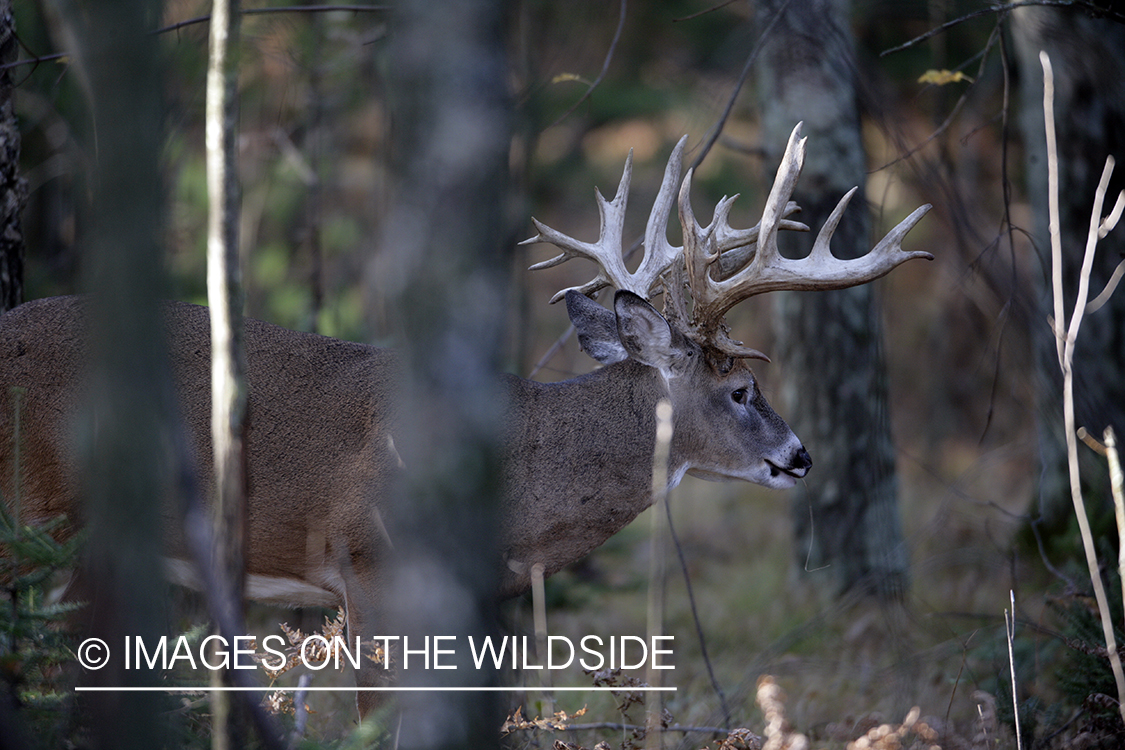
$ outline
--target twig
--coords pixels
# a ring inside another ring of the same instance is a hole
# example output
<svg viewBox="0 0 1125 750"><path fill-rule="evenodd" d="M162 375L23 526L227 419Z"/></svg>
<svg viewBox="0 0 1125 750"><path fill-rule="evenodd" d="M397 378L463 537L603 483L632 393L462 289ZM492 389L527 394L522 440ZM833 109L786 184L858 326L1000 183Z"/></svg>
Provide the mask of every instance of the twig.
<svg viewBox="0 0 1125 750"><path fill-rule="evenodd" d="M958 672L953 684L945 714L945 720L948 725L954 701L968 658L968 644L976 634L978 630L973 630L962 644L962 657Z"/></svg>
<svg viewBox="0 0 1125 750"><path fill-rule="evenodd" d="M241 15L249 15L287 13L309 13L343 11L356 13L390 11L392 6L374 5L300 5L278 7L241 9ZM26 65L37 65L41 63L63 59L71 56L70 52L58 52L45 55L40 55L0 65L0 71ZM190 26L210 22L211 15L203 15L171 24L151 31L152 34L163 34Z"/></svg>
<svg viewBox="0 0 1125 750"><path fill-rule="evenodd" d="M703 10L681 17L672 18L673 23L681 22L695 19L708 14L719 10L729 5L733 4L737 0L724 0L724 1Z"/></svg>
<svg viewBox="0 0 1125 750"><path fill-rule="evenodd" d="M1095 248L1108 222L1101 222L1101 211L1114 163L1113 156L1108 156L1095 194L1086 246L1079 281L1078 294L1064 341L1056 343L1061 353L1060 362L1064 380L1064 427L1066 434L1071 493L1107 647L1107 652L1117 688L1119 712L1125 720L1125 676L1117 649L1112 622L1082 496L1078 463L1073 390L1073 359L1075 343L1085 309ZM1058 194L1051 193L1052 275L1055 292L1054 327L1057 335L1061 334L1063 323L1061 249L1061 240L1058 229ZM1053 92L1053 76L1049 56L1041 50L1040 58L1044 71L1044 112L1048 136L1048 169L1057 192L1057 158L1054 153Z"/></svg>
<svg viewBox="0 0 1125 750"><path fill-rule="evenodd" d="M60 53L55 53L27 58L0 65L0 71L6 70L25 65L37 65L43 62L58 60L69 57L69 53L64 52Z"/></svg>
<svg viewBox="0 0 1125 750"><path fill-rule="evenodd" d="M1001 180L1003 200L1003 212L996 240L998 248L1001 237L1006 233L1008 242L1010 278L1009 282L1011 291L998 316L999 326L995 350L995 357L986 422L978 444L982 446L991 426L1000 383L1001 357L1008 317L1007 313L1011 310L1014 295L1018 285L1015 252L1015 230L1011 217L1012 192L1008 161L1009 149L1009 116L1011 75L1005 37L1002 33L999 40L999 55L1003 72L1002 79L1003 83L1001 113Z"/></svg>
<svg viewBox="0 0 1125 750"><path fill-rule="evenodd" d="M1112 18L1118 22L1125 22L1125 16L1119 13L1096 6L1094 3L1083 0L1026 0L1026 1L990 6L989 8L972 12L942 24L898 46L882 51L879 57L883 57L907 49L960 24L988 14L999 13L1005 13L1013 9L1029 6L1062 7L1069 8L1083 8L1092 12Z"/></svg>
<svg viewBox="0 0 1125 750"><path fill-rule="evenodd" d="M1009 611L1005 608L1005 626L1009 657L1009 665L1011 677L1013 712L1018 750L1022 750L1022 744L1017 693L1016 676L1014 662L1014 649L1013 645L1015 632L1015 614L1014 591L1010 589L1011 615L1009 619Z"/></svg>
<svg viewBox="0 0 1125 750"><path fill-rule="evenodd" d="M692 162L691 169L697 169L706 157L722 133L725 124L731 113L743 86L757 57L774 27L785 13L791 1L787 0L773 17L761 34L747 59L723 112L712 128L700 151Z"/></svg>
<svg viewBox="0 0 1125 750"><path fill-rule="evenodd" d="M1079 427L1076 434L1079 440L1083 442L1092 450L1102 456L1106 456L1106 446L1087 431L1085 427Z"/></svg>
<svg viewBox="0 0 1125 750"><path fill-rule="evenodd" d="M646 728L642 725L613 722L594 722L594 723L566 725L567 731L579 731L610 730L621 731L642 730ZM674 732L688 734L696 733L701 734L726 734L729 730L721 727L695 726L674 724L666 726L658 726L655 731L667 733Z"/></svg>
<svg viewBox="0 0 1125 750"><path fill-rule="evenodd" d="M282 13L311 13L337 11L356 12L378 12L391 10L391 6L375 5L301 5L296 6L271 7L263 8L248 8L240 10L242 15L252 15ZM163 34L193 25L210 22L211 16L205 15L181 21L154 30L152 34Z"/></svg>
<svg viewBox="0 0 1125 750"><path fill-rule="evenodd" d="M295 720L293 729L290 735L289 750L294 750L300 743L304 736L309 712L306 703L308 693L307 688L311 680L311 675L307 673L300 675L298 682L298 689L293 697L294 713Z"/></svg>
<svg viewBox="0 0 1125 750"><path fill-rule="evenodd" d="M1095 312L1105 304L1116 288L1125 271L1125 259L1123 259L1114 270L1101 293L1087 304L1085 310L1087 314ZM1097 230L1098 238L1102 238L1115 227L1125 210L1125 189L1119 193L1113 208L1101 223Z"/></svg>
<svg viewBox="0 0 1125 750"><path fill-rule="evenodd" d="M1046 144L1048 164L1048 204L1049 212L1048 225L1051 247L1052 286L1054 320L1053 324L1057 355L1061 367L1063 367L1063 321L1062 258L1060 222L1057 145L1053 112L1053 74L1049 57L1042 51L1040 57L1044 72L1044 103Z"/></svg>
<svg viewBox="0 0 1125 750"><path fill-rule="evenodd" d="M666 503L665 508L667 516L669 533L677 553L684 579L687 596L701 650L701 655L713 688L719 700L726 727L723 731L729 731L731 724L731 716L725 694L718 682L707 649L706 640L701 623L691 581L681 543L675 530L671 515L670 506Z"/></svg>
<svg viewBox="0 0 1125 750"><path fill-rule="evenodd" d="M218 575L212 553L214 541L196 474L194 456L184 428L172 432L172 449L176 466L174 482L180 520L183 527L188 550L200 579L201 589L209 594L205 597L208 610L219 633L231 644L236 636L247 632L245 620L237 603L229 601L219 602L219 598L230 594L229 587L220 588ZM281 750L285 747L281 741L282 731L275 721L247 691L239 693L255 727L260 743L271 750ZM236 669L231 671L234 686L244 688L256 687L246 670ZM170 391L164 394L171 410L173 397Z"/></svg>
<svg viewBox="0 0 1125 750"><path fill-rule="evenodd" d="M666 567L665 536L665 520L668 513L668 464L673 433L672 406L668 399L660 399L655 410L656 433L653 453L652 490L654 505L651 518L650 563L648 595L648 638L654 649L658 638L664 635L663 623L665 607ZM658 693L649 697L646 703L646 748L657 750L662 746L661 736L653 730L661 725L663 704ZM662 685L662 671L653 658L648 664L646 680L650 686Z"/></svg>
<svg viewBox="0 0 1125 750"><path fill-rule="evenodd" d="M533 613L533 623L536 645L540 661L544 662L549 659L548 648L548 636L546 616L546 603L544 579L544 567L541 562L537 562L532 565L530 570L532 585ZM543 696L545 714L550 715L555 714L554 694L546 691ZM549 688L551 684L549 670L539 670L539 683L541 688Z"/></svg>
<svg viewBox="0 0 1125 750"><path fill-rule="evenodd" d="M941 124L922 141L894 159L870 171L874 173L888 168L904 160L909 158L945 132L952 124L968 100L969 95L983 76L988 59L988 53L998 40L1002 39L1002 18L994 28L984 48L978 55L981 59L976 76L966 89L961 94L950 113Z"/></svg>
<svg viewBox="0 0 1125 750"><path fill-rule="evenodd" d="M546 367L549 362L562 348L565 343L574 333L577 330L572 322L568 327L555 341L548 349L534 366L527 377L532 380L540 371Z"/></svg>
<svg viewBox="0 0 1125 750"><path fill-rule="evenodd" d="M548 129L557 125L567 118L588 98L605 77L614 55L624 27L626 15L626 0L621 0L618 23L613 39L605 57L602 68L598 75L579 99L558 118L548 126Z"/></svg>
<svg viewBox="0 0 1125 750"><path fill-rule="evenodd" d="M1095 312L1105 304L1117 286L1125 272L1125 260L1122 260L1115 269L1102 292L1087 304L1086 312L1088 314ZM1125 191L1121 194L1125 196Z"/></svg>
<svg viewBox="0 0 1125 750"><path fill-rule="evenodd" d="M1106 426L1104 433L1104 444L1110 475L1111 493L1114 500L1115 514L1119 535L1119 574L1122 584L1123 595L1125 595L1125 545L1121 541L1125 536L1125 481L1117 448L1115 434L1112 426Z"/></svg>
<svg viewBox="0 0 1125 750"><path fill-rule="evenodd" d="M9 391L12 398L13 416L12 458L13 494L12 514L14 529L22 529L21 511L22 501L21 451L22 445L21 426L22 400L27 388L19 386L10 386ZM12 629L11 633L14 639L16 630ZM9 653L16 653L15 647Z"/></svg>

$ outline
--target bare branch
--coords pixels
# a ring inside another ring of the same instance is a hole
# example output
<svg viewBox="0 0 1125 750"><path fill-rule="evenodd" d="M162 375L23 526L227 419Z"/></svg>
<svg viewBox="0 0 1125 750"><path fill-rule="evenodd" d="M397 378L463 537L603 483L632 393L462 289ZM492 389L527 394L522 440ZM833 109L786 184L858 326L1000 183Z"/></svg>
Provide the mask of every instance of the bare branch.
<svg viewBox="0 0 1125 750"><path fill-rule="evenodd" d="M928 136L922 141L904 153L879 167L870 171L873 173L886 169L909 158L940 136L947 130L957 117L968 100L969 95L982 77L987 60L989 51L1002 37L1001 31L1002 27L999 22L994 28L983 50L976 57L980 57L981 61L976 76L958 99L951 112L939 126Z"/></svg>
<svg viewBox="0 0 1125 750"><path fill-rule="evenodd" d="M241 9L240 15L249 15L287 13L309 13L343 11L358 13L390 11L392 6L370 5L301 5L277 7ZM71 56L70 52L58 52L45 55L40 55L0 65L0 71L26 65L37 65L44 62L60 60ZM161 34L204 23L210 23L211 15L205 15L181 21L153 30L151 34Z"/></svg>
<svg viewBox="0 0 1125 750"><path fill-rule="evenodd" d="M1095 312L1105 304L1116 288L1122 277L1125 273L1125 258L1116 267L1113 272L1103 291L1087 304L1086 309L1087 314Z"/></svg>
<svg viewBox="0 0 1125 750"><path fill-rule="evenodd" d="M791 0L787 0L770 21L759 37L746 61L725 108L722 114L713 126L700 151L692 162L691 169L697 169L706 157L722 133L725 124L733 109L734 105L758 55L775 26L787 10Z"/></svg>
<svg viewBox="0 0 1125 750"><path fill-rule="evenodd" d="M692 20L717 11L734 3L737 0L724 0L724 1L698 12L681 17L673 18L672 21L674 23Z"/></svg>
<svg viewBox="0 0 1125 750"><path fill-rule="evenodd" d="M621 36L625 22L626 14L626 0L621 0L619 14L618 24L612 41L605 57L602 68L597 77L590 84L585 93L558 118L547 127L549 128L556 126L572 114L592 93L605 77Z"/></svg>
<svg viewBox="0 0 1125 750"><path fill-rule="evenodd" d="M1101 212L1114 164L1113 156L1108 156L1093 202L1089 230L1079 280L1079 287L1065 341L1056 341L1061 350L1060 365L1063 376L1063 400L1064 424L1071 495L1102 626L1107 652L1118 693L1117 700L1121 716L1125 719L1125 675L1117 648L1113 625L1083 498L1078 460L1074 399L1074 379L1073 360L1075 344L1085 310L1094 255L1103 225ZM1048 144L1049 174L1053 175L1051 220L1052 226L1052 275L1054 290L1055 317L1054 326L1057 336L1061 335L1063 323L1061 244L1058 231L1057 182L1057 151L1053 142L1055 136L1053 108L1053 72L1049 56L1042 50L1040 54L1044 78L1044 114Z"/></svg>
<svg viewBox="0 0 1125 750"><path fill-rule="evenodd" d="M1120 13L1094 4L1085 0L1028 0L1024 1L992 6L986 9L974 11L942 24L898 46L882 51L879 57L883 57L907 49L965 22L983 16L991 14L1003 14L1013 9L1030 6L1077 8L1083 9L1100 17L1104 16L1119 23L1125 23L1125 16Z"/></svg>
<svg viewBox="0 0 1125 750"><path fill-rule="evenodd" d="M388 5L360 5L306 5L258 8L241 9L240 14L245 15L251 15L285 13L312 13L338 11L344 11L356 13L365 12L381 12L393 9ZM193 25L210 22L211 16L205 15L182 21L154 30L153 34L160 34L178 30Z"/></svg>

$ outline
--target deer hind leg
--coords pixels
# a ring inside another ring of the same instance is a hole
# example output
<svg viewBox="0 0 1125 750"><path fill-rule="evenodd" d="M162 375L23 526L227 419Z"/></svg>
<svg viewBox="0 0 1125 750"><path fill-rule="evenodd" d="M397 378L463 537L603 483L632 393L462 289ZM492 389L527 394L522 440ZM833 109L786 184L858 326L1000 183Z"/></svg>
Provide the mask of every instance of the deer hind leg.
<svg viewBox="0 0 1125 750"><path fill-rule="evenodd" d="M387 653L388 643L378 637L382 635L376 623L380 620L372 617L371 606L356 600L362 597L353 597L350 590L347 599L347 618L348 642L353 643L358 636L362 643L362 654L359 668L355 673L357 690L356 703L361 721L368 719L385 707L389 707L391 693L375 689L394 685L395 673L392 655L395 649L392 640Z"/></svg>
<svg viewBox="0 0 1125 750"><path fill-rule="evenodd" d="M347 642L353 644L358 637L362 643L362 656L355 677L357 688L356 702L360 720L365 720L389 704L390 693L373 689L394 685L394 661L387 652L388 644L392 655L394 651L393 641L385 641L385 619L379 600L379 593L385 589L382 583L387 557L370 550L363 553L349 555L348 565L344 569Z"/></svg>

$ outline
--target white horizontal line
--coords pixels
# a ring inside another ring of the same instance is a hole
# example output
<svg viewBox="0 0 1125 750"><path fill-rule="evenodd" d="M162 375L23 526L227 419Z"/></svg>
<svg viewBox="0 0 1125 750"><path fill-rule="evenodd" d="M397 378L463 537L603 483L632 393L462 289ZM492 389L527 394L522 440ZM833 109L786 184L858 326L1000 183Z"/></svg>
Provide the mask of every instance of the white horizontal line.
<svg viewBox="0 0 1125 750"><path fill-rule="evenodd" d="M305 688L276 686L272 687L206 686L186 687L132 686L125 687L75 686L75 692L156 692L179 693L222 692L297 692L302 690L309 692L675 692L677 687L504 687L486 686L480 687L454 686L420 687L416 686L402 687L345 687L311 686Z"/></svg>

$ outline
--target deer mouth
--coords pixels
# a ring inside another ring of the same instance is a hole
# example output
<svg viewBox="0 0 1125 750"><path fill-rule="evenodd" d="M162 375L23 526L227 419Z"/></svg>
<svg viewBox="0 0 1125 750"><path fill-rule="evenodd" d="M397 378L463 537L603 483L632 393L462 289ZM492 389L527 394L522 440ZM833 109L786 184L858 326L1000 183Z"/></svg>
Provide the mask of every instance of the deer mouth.
<svg viewBox="0 0 1125 750"><path fill-rule="evenodd" d="M771 478L776 478L781 474L786 475L796 480L802 479L807 473L807 468L803 467L799 468L789 468L783 467L765 458L765 462L769 465Z"/></svg>

